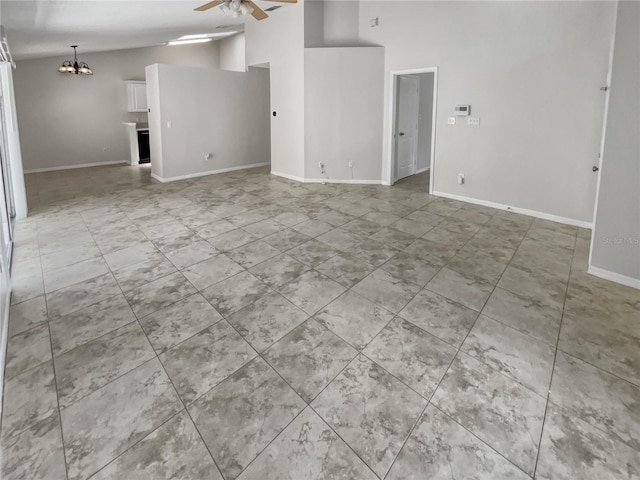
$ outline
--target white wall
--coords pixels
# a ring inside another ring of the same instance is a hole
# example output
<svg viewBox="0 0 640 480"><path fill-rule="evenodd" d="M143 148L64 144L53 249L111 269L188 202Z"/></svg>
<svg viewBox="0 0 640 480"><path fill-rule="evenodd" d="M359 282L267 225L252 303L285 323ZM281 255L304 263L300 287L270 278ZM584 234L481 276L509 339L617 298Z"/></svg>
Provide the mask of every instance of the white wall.
<svg viewBox="0 0 640 480"><path fill-rule="evenodd" d="M326 178L336 180L380 180L382 146L379 138L383 121L382 117L384 57L384 49L375 47L357 48L305 48L305 177L310 180L323 178L317 162L325 163ZM353 172L348 165L349 161L353 162Z"/></svg>
<svg viewBox="0 0 640 480"><path fill-rule="evenodd" d="M220 69L231 71L244 72L246 71L246 50L245 33L239 33L237 34L223 39L219 41L220 59Z"/></svg>
<svg viewBox="0 0 640 480"><path fill-rule="evenodd" d="M247 57L247 65L269 64L271 76L271 110L277 112L277 117L271 117L271 154L272 172L296 178L304 177L304 48L304 1L275 11L267 20L259 22L248 21L245 26Z"/></svg>
<svg viewBox="0 0 640 480"><path fill-rule="evenodd" d="M331 46L338 46L343 47L359 45L359 20L360 2L351 0L324 0L324 13L323 17L324 25L323 45L328 47Z"/></svg>
<svg viewBox="0 0 640 480"><path fill-rule="evenodd" d="M153 131L151 140L152 172L159 180L164 181L256 165L270 163L269 102L269 71L261 68L252 68L246 73L171 65L154 65L147 67L147 80L151 89L148 98L153 102L149 116L153 126L161 125ZM207 153L213 153L213 160L206 160ZM162 154L158 155L157 144L161 144Z"/></svg>
<svg viewBox="0 0 640 480"><path fill-rule="evenodd" d="M391 152L390 71L439 66L435 166L435 191L542 212L585 224L592 222L596 178L591 171L599 150L605 96L598 90L606 81L610 40L613 32L615 3L609 2L435 2L394 1L390 2L361 2L359 7L360 41L365 44L383 45L386 49L384 150L382 178L389 182ZM448 126L446 120L457 103L471 103L473 115L482 118L479 128L462 124ZM368 20L379 16L379 27L371 28ZM458 172L466 175L465 185L457 185Z"/></svg>
<svg viewBox="0 0 640 480"><path fill-rule="evenodd" d="M418 136L417 165L417 170L420 171L430 168L431 162L433 103L434 73L423 73L418 75L419 81L419 113Z"/></svg>
<svg viewBox="0 0 640 480"><path fill-rule="evenodd" d="M324 47L324 0L310 0L305 1L304 16L304 27L305 47Z"/></svg>
<svg viewBox="0 0 640 480"><path fill-rule="evenodd" d="M124 80L145 80L145 66L155 63L172 63L184 65L219 67L218 42L181 46L169 46L85 54L79 49L79 60L87 62L95 73L91 77L60 74L57 69L62 62L73 56L70 48L68 56L19 61L14 74L18 120L20 128L23 161L25 170L42 169L85 164L124 161L128 158L126 130L121 122L132 121L147 122L146 113L127 114Z"/></svg>
<svg viewBox="0 0 640 480"><path fill-rule="evenodd" d="M620 1L618 7L617 23L612 68L612 77L599 191L589 271L640 288L640 144L638 137L640 130L640 3L633 1Z"/></svg>

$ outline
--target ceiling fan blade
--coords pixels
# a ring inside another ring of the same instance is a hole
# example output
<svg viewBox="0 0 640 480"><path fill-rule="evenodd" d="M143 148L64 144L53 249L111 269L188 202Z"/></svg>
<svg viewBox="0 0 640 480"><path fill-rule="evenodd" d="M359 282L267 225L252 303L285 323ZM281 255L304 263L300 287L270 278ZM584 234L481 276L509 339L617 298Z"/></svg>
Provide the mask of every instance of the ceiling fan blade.
<svg viewBox="0 0 640 480"><path fill-rule="evenodd" d="M266 12L265 12L252 1L250 0L244 0L244 4L245 3L250 6L253 10L254 11L250 14L257 20L262 20L267 18L268 16Z"/></svg>
<svg viewBox="0 0 640 480"><path fill-rule="evenodd" d="M205 11L220 5L225 2L222 1L224 0L215 0L208 3L202 5L194 9L194 11Z"/></svg>
<svg viewBox="0 0 640 480"><path fill-rule="evenodd" d="M276 2L285 3L297 3L297 0L263 0L266 1Z"/></svg>

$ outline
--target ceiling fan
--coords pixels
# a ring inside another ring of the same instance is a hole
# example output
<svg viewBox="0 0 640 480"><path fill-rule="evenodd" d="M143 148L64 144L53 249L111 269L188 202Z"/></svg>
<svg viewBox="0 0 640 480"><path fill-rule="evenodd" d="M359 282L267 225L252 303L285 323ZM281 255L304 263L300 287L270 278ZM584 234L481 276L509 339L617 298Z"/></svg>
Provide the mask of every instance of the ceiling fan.
<svg viewBox="0 0 640 480"><path fill-rule="evenodd" d="M262 20L268 17L267 13L259 7L251 0L213 0L194 9L196 11L206 11L215 7L220 6L222 11L226 14L233 17L245 16L250 14L257 20ZM266 0L271 1L285 3L297 3L297 0Z"/></svg>

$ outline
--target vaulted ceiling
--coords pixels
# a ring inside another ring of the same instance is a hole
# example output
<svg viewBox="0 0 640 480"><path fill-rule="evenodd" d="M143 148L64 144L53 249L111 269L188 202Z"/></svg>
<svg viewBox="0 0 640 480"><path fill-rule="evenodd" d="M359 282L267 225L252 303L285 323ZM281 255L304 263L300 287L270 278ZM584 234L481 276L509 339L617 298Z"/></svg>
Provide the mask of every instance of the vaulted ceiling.
<svg viewBox="0 0 640 480"><path fill-rule="evenodd" d="M0 21L5 27L12 55L16 60L59 55L68 55L72 44L79 44L79 52L95 52L160 45L183 35L242 29L244 22L257 21L252 18L233 18L226 16L218 7L205 12L194 12L194 8L207 1L205 0L61 0L1 0ZM260 7L265 8L277 5L271 2L256 1ZM270 15L278 15L277 10Z"/></svg>

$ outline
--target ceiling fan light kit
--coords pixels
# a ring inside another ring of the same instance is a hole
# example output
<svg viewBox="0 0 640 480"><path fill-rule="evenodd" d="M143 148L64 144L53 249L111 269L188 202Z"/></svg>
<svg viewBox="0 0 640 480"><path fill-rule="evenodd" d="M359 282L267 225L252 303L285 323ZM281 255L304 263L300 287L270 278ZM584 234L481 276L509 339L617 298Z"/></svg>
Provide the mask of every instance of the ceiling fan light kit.
<svg viewBox="0 0 640 480"><path fill-rule="evenodd" d="M84 62L78 62L76 53L77 45L71 46L74 50L74 57L73 61L69 60L63 62L63 64L57 70L61 73L77 74L89 75L93 75L91 68Z"/></svg>
<svg viewBox="0 0 640 480"><path fill-rule="evenodd" d="M227 15L231 17L239 17L251 15L257 20L262 20L268 18L267 13L259 7L251 0L214 0L196 8L195 11L206 11L219 5L221 10ZM271 1L286 3L297 3L297 0L268 0Z"/></svg>

